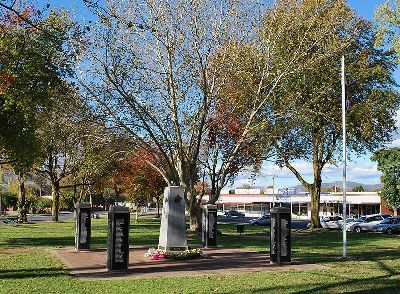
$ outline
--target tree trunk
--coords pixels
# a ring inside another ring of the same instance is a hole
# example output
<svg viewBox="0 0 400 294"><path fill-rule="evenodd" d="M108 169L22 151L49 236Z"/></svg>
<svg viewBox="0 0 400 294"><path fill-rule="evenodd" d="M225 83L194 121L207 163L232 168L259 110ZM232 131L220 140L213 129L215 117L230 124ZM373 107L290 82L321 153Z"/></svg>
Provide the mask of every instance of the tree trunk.
<svg viewBox="0 0 400 294"><path fill-rule="evenodd" d="M190 231L195 232L201 232L201 224L202 224L201 220L202 216L201 209L195 197L192 197L194 198L190 200L189 212L190 218Z"/></svg>
<svg viewBox="0 0 400 294"><path fill-rule="evenodd" d="M322 181L321 176L321 170L316 166L314 166L314 182L311 186L309 192L310 192L311 200L311 223L310 227L311 229L315 229L319 227L320 223L319 217L320 205L320 201L321 185ZM317 166L317 163L313 164Z"/></svg>
<svg viewBox="0 0 400 294"><path fill-rule="evenodd" d="M18 175L19 188L18 195L18 206L17 204L18 210L18 221L21 222L27 222L27 214L25 196L25 180L24 175L21 171Z"/></svg>
<svg viewBox="0 0 400 294"><path fill-rule="evenodd" d="M58 222L59 220L59 210L60 192L60 186L58 181L56 181L56 182L52 184L52 197L53 201L52 206L52 221Z"/></svg>
<svg viewBox="0 0 400 294"><path fill-rule="evenodd" d="M319 220L320 200L320 193L317 193L317 192L314 186L313 188L310 192L311 200L311 223L310 227L311 229L315 229L319 227Z"/></svg>
<svg viewBox="0 0 400 294"><path fill-rule="evenodd" d="M157 198L156 196L156 201L157 209L156 218L160 218L160 201L161 197L159 195Z"/></svg>

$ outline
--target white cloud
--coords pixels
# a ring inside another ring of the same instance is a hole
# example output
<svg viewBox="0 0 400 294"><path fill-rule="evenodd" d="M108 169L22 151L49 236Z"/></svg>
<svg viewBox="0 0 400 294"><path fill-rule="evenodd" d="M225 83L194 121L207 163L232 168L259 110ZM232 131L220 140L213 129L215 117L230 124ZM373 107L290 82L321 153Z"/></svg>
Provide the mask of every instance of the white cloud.
<svg viewBox="0 0 400 294"><path fill-rule="evenodd" d="M251 178L250 174L242 173L229 188L236 187L246 184L263 187L272 185L272 176L275 176L275 186L278 188L283 188L301 184L296 178L291 171L286 168L281 169L276 165L269 163L265 163L262 167L260 176L255 178ZM347 181L358 182L364 184L376 184L380 183L380 178L381 174L377 169L377 164L366 159L362 159L357 161L348 162L347 171ZM341 181L342 177L343 171L341 166L336 166L328 163L323 170L322 177L322 181L326 183L336 181ZM311 163L302 161L294 162L293 165L307 181L312 182L313 169Z"/></svg>

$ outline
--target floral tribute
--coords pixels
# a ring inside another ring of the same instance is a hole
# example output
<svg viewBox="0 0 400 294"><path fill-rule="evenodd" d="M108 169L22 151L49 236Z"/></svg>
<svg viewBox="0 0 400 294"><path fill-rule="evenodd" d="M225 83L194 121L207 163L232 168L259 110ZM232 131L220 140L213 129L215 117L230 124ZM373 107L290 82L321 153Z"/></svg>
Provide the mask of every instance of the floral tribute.
<svg viewBox="0 0 400 294"><path fill-rule="evenodd" d="M178 260L192 259L197 258L201 256L202 252L200 249L190 249L180 252L168 252L168 253L161 249L149 248L148 252L146 254L145 252L145 257L150 257L151 261L152 260L173 259Z"/></svg>

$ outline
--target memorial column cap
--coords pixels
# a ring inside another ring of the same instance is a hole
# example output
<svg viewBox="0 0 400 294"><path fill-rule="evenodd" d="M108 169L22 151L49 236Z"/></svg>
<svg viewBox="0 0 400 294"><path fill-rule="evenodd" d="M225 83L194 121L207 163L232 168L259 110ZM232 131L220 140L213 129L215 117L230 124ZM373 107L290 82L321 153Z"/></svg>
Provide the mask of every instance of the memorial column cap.
<svg viewBox="0 0 400 294"><path fill-rule="evenodd" d="M205 209L217 209L217 205L209 204L207 204L203 206Z"/></svg>
<svg viewBox="0 0 400 294"><path fill-rule="evenodd" d="M93 206L89 203L79 203L76 205L76 209L85 208L90 208Z"/></svg>
<svg viewBox="0 0 400 294"><path fill-rule="evenodd" d="M128 212L129 214L129 208L124 206L110 206L109 212L119 213L124 212Z"/></svg>

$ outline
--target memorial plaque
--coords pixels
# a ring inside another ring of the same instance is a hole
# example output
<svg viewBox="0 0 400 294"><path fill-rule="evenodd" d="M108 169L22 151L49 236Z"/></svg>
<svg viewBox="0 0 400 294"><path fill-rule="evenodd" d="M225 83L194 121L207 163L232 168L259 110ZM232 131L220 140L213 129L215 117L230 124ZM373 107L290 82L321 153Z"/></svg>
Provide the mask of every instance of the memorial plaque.
<svg viewBox="0 0 400 294"><path fill-rule="evenodd" d="M270 250L270 262L275 264L287 263L291 263L291 216L290 209L286 208L276 207L278 208L272 208L270 212L271 213Z"/></svg>
<svg viewBox="0 0 400 294"><path fill-rule="evenodd" d="M176 186L165 187L164 194L163 205L161 222L158 248L166 251L183 251L187 249L186 223L185 214L184 192L182 187Z"/></svg>
<svg viewBox="0 0 400 294"><path fill-rule="evenodd" d="M91 203L78 203L76 206L76 221L75 244L75 248L77 251L90 249L91 227Z"/></svg>
<svg viewBox="0 0 400 294"><path fill-rule="evenodd" d="M203 209L202 222L202 236L203 246L206 247L213 247L217 246L217 206L215 205L205 205Z"/></svg>
<svg viewBox="0 0 400 294"><path fill-rule="evenodd" d="M111 206L108 215L108 236L107 259L107 267L108 271L127 271L128 267L129 255L129 235L130 215L128 207L116 206Z"/></svg>

